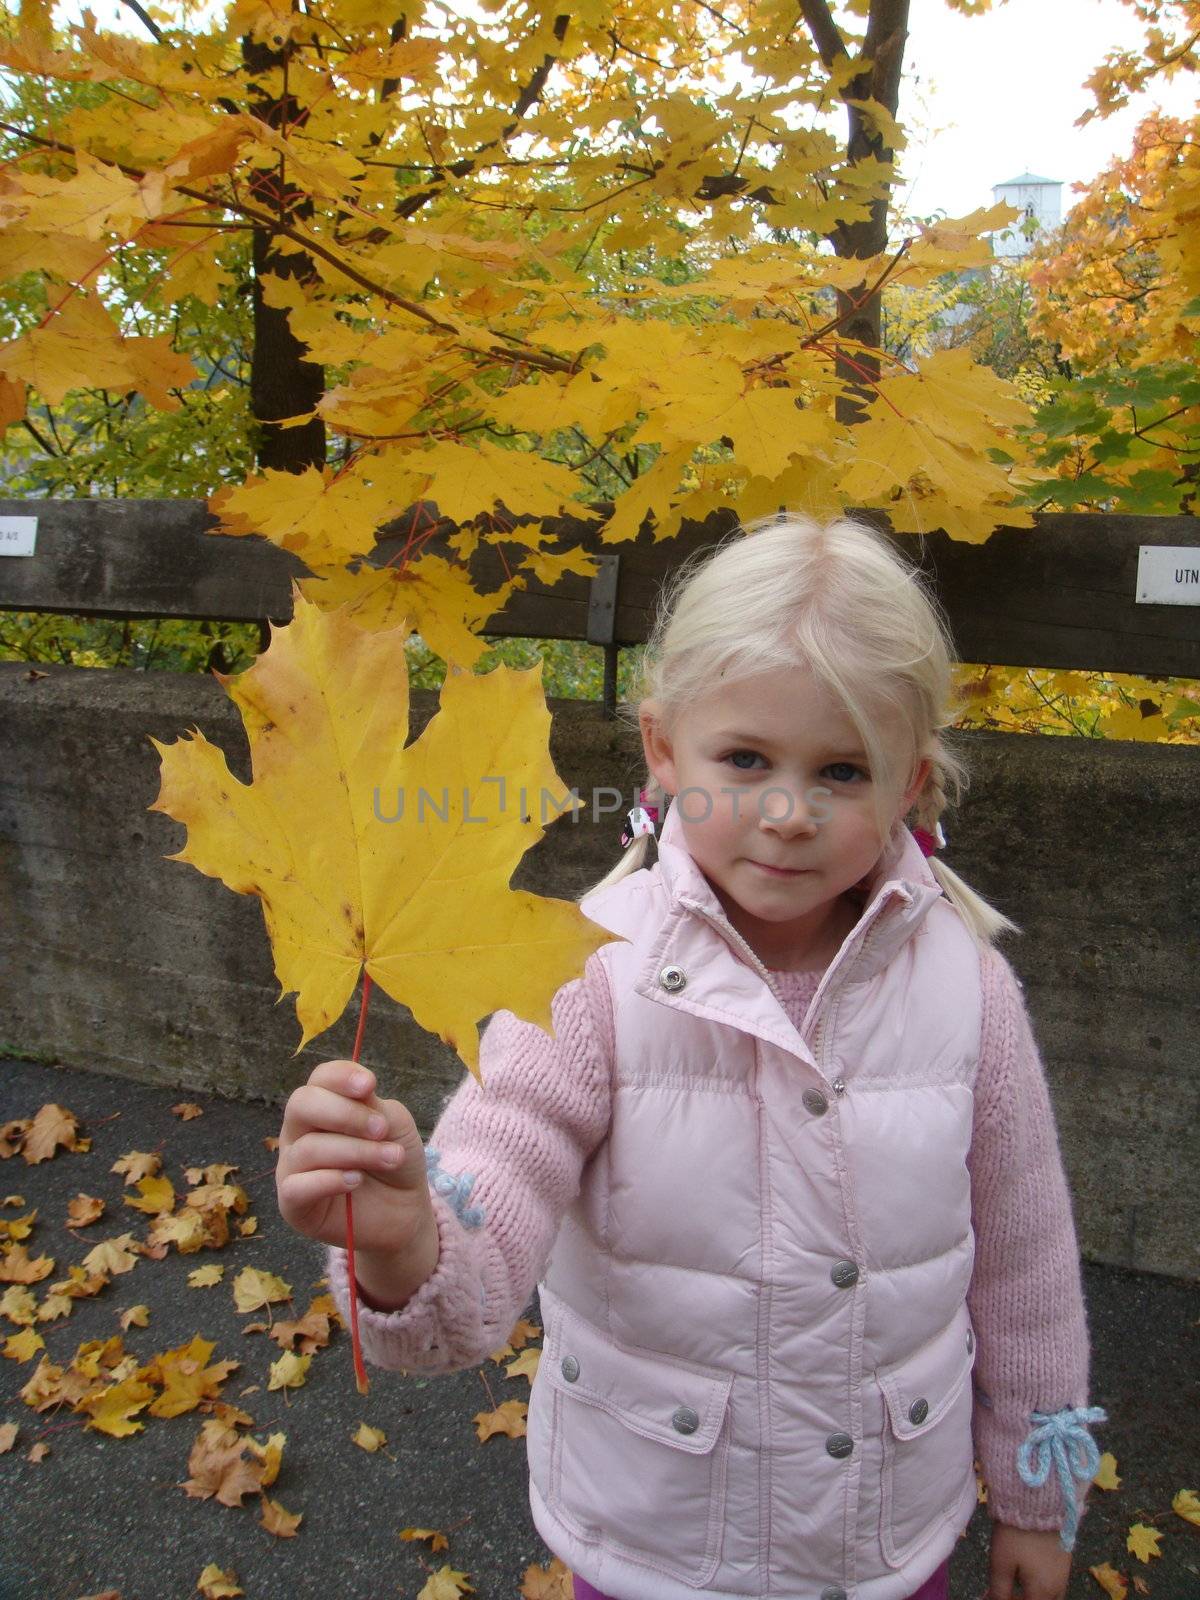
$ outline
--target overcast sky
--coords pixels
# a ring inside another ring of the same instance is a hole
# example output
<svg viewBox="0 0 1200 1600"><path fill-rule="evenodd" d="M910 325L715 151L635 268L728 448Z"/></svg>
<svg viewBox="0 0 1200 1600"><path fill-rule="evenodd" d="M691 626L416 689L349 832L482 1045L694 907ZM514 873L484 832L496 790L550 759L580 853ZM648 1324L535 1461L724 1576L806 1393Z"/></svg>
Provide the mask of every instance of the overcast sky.
<svg viewBox="0 0 1200 1600"><path fill-rule="evenodd" d="M1116 0L1014 0L983 16L965 17L948 9L943 0L912 0L901 107L911 140L902 158L910 212L924 216L938 209L954 217L992 201L991 187L1027 171L1063 182L1062 209L1064 216L1075 202L1070 185L1093 178L1114 156L1129 153L1137 121L1154 102L1175 115L1194 113L1200 88L1194 75L1182 74L1105 119L1095 118L1083 129L1072 124L1094 100L1082 84L1113 46L1137 47L1145 35L1129 7Z"/></svg>
<svg viewBox="0 0 1200 1600"><path fill-rule="evenodd" d="M1093 101L1081 84L1114 45L1137 46L1144 35L1129 7L1116 0L1009 0L984 16L966 17L949 10L944 0L912 0L901 115L911 138L903 157L904 195L910 215L961 215L992 202L992 187L1027 171L1063 182L1062 209L1064 216L1075 202L1070 185L1093 178L1113 156L1128 153L1138 118L1155 102L1177 115L1194 111L1200 87L1193 76L1182 74L1107 119L1076 129L1074 121ZM99 24L144 36L142 25L118 0L89 0ZM79 0L63 0L54 11L59 26L82 14ZM450 0L454 11L472 10L471 0Z"/></svg>

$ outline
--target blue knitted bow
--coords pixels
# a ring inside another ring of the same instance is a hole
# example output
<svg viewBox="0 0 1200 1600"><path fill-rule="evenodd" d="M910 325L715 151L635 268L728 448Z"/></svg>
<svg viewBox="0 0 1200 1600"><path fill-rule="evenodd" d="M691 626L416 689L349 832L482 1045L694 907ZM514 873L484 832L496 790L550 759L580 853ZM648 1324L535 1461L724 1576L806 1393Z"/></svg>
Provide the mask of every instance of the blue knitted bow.
<svg viewBox="0 0 1200 1600"><path fill-rule="evenodd" d="M425 1154L428 1181L436 1192L446 1197L465 1228L477 1228L484 1222L484 1209L478 1206L467 1208L466 1203L473 1189L476 1179L474 1174L465 1171L457 1180L440 1169L440 1152L426 1147Z"/></svg>
<svg viewBox="0 0 1200 1600"><path fill-rule="evenodd" d="M1052 1460L1056 1469L1067 1510L1060 1536L1062 1547L1068 1551L1073 1550L1079 1517L1072 1474L1089 1482L1100 1468L1099 1449L1083 1424L1107 1421L1107 1413L1100 1407L1064 1408L1052 1414L1033 1411L1030 1419L1036 1426L1018 1450L1017 1463L1019 1473L1024 1483L1031 1487L1038 1487L1047 1480ZM1035 1449L1038 1456L1036 1468L1031 1464Z"/></svg>

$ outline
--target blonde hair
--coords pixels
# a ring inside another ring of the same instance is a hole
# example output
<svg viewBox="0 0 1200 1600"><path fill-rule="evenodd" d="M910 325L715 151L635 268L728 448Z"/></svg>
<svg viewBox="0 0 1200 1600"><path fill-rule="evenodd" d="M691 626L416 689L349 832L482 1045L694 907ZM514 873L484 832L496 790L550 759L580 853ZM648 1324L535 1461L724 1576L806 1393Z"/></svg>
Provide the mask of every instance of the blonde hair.
<svg viewBox="0 0 1200 1600"><path fill-rule="evenodd" d="M952 638L943 611L921 573L878 530L844 513L825 523L798 512L747 521L714 546L695 552L665 581L649 640L641 653L635 694L618 707L618 717L635 725L644 698L657 702L665 730L718 679L730 682L780 668L804 665L844 709L862 740L872 774L879 834L886 838L897 803L922 757L932 761L927 780L909 810L914 824L934 833L952 790L954 805L970 783L966 765L944 736L955 717ZM1022 931L934 855L929 868L977 942L987 946L1003 931ZM649 835L631 843L611 870L585 894L616 883L645 863ZM908 764L895 771L879 729L886 721L905 730ZM663 818L666 798L652 774L643 785Z"/></svg>

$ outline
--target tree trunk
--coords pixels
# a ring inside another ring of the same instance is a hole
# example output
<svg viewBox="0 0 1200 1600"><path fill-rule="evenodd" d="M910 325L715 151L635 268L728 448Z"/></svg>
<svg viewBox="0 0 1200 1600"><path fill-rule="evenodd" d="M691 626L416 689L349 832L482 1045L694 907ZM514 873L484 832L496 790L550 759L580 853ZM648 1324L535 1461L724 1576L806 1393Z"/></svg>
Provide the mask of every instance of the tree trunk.
<svg viewBox="0 0 1200 1600"><path fill-rule="evenodd" d="M296 472L326 463L326 429L319 416L291 429L278 427L279 420L311 410L326 390L323 366L304 358L305 346L291 334L285 310L265 304L260 278L267 272L308 285L317 278L311 257L304 253L278 253L275 231L258 227L253 232L253 342L250 383L252 437L257 467ZM258 207L282 219L305 219L313 216L313 202L284 180L281 187L279 169L256 171L250 188ZM251 88L251 111L276 129L299 124L304 117L287 91L275 100ZM243 59L252 73L285 68L290 45L278 50L248 37L242 37Z"/></svg>

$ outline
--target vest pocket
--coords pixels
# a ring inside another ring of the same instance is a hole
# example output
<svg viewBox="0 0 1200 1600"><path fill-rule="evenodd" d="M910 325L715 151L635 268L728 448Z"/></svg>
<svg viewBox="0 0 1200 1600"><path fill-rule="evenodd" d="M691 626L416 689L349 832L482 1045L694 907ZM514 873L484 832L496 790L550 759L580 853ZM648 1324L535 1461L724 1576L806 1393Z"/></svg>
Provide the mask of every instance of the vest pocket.
<svg viewBox="0 0 1200 1600"><path fill-rule="evenodd" d="M890 1566L899 1567L909 1560L938 1530L959 1504L965 1481L974 1477L974 1453L971 1424L973 1403L969 1376L975 1361L976 1343L965 1304L950 1326L905 1359L876 1369L883 1400L881 1511L880 1535L883 1554Z"/></svg>
<svg viewBox="0 0 1200 1600"><path fill-rule="evenodd" d="M699 1587L712 1577L720 1560L729 1440L728 1410L733 1374L686 1363L649 1350L617 1343L541 1286L545 1339L530 1405L530 1464L549 1507L578 1537ZM534 1467L535 1410L541 1410L535 1437L548 1458Z"/></svg>

